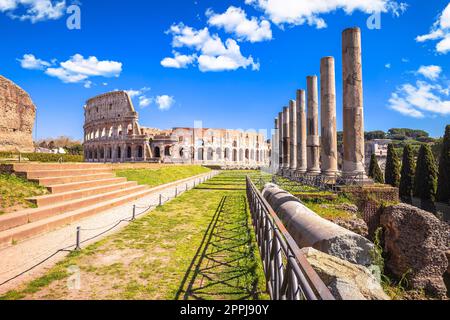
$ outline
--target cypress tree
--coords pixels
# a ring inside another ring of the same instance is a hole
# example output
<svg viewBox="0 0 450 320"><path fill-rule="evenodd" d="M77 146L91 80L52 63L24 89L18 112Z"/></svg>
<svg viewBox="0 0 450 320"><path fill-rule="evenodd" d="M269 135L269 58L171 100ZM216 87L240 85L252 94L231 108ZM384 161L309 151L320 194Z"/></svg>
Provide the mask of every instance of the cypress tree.
<svg viewBox="0 0 450 320"><path fill-rule="evenodd" d="M372 154L369 171L369 177L373 179L375 183L384 184L384 179L383 174L380 168L377 158L375 154Z"/></svg>
<svg viewBox="0 0 450 320"><path fill-rule="evenodd" d="M430 146L428 145L422 145L420 149L417 164L414 187L414 195L419 198L423 201L434 202L435 200L437 184L437 169L435 159Z"/></svg>
<svg viewBox="0 0 450 320"><path fill-rule="evenodd" d="M437 197L437 201L447 203L450 201L450 124L446 128L445 136L444 137L440 159L439 170L439 175Z"/></svg>
<svg viewBox="0 0 450 320"><path fill-rule="evenodd" d="M413 150L411 145L407 144L404 149L401 175L400 188L400 196L402 200L408 203L411 203L413 192L414 185L415 167L415 159Z"/></svg>
<svg viewBox="0 0 450 320"><path fill-rule="evenodd" d="M398 188L400 184L400 175L401 167L399 158L397 153L393 144L389 144L388 148L388 152L386 165L385 176L385 183Z"/></svg>

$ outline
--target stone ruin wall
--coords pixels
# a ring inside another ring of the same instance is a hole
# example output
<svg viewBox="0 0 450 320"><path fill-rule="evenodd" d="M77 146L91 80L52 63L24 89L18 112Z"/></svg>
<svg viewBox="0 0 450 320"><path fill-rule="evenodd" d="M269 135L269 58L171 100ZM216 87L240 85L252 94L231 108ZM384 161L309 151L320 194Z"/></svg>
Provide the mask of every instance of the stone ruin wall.
<svg viewBox="0 0 450 320"><path fill-rule="evenodd" d="M22 89L11 81L1 76L0 77L0 152L33 152L34 150L32 134L35 120L36 108L27 92Z"/></svg>

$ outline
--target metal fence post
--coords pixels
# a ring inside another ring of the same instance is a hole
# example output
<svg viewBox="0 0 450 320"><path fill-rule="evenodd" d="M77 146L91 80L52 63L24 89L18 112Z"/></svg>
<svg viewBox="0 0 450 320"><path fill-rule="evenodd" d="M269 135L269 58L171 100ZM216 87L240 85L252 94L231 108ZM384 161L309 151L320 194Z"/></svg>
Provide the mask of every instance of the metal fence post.
<svg viewBox="0 0 450 320"><path fill-rule="evenodd" d="M175 199L178 195L178 189L176 186L175 191Z"/></svg>
<svg viewBox="0 0 450 320"><path fill-rule="evenodd" d="M133 208L133 210L132 221L136 220L136 206L134 203Z"/></svg>
<svg viewBox="0 0 450 320"><path fill-rule="evenodd" d="M80 241L81 233L81 227L77 227L76 242L76 246L75 250L78 251L82 250L81 249Z"/></svg>
<svg viewBox="0 0 450 320"><path fill-rule="evenodd" d="M162 194L160 194L159 197L159 206L162 206Z"/></svg>

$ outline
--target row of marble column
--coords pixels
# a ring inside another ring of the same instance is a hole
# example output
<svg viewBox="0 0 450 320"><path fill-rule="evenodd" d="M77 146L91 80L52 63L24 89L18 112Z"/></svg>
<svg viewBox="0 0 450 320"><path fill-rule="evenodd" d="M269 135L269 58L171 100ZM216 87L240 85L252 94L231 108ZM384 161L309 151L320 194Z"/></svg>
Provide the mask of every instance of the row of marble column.
<svg viewBox="0 0 450 320"><path fill-rule="evenodd" d="M335 59L331 57L325 57L321 59L320 72L320 101L321 131L319 136L319 101L318 76L307 76L307 90L297 90L296 100L291 100L288 107L284 107L275 120L275 136L278 141L276 143L279 156L278 169L286 171L295 172L300 174L334 176L339 173L338 166L338 154L336 120L336 92ZM342 37L343 69L343 89L344 149L342 173L345 176L365 175L363 92L362 69L361 34L360 28L352 28L344 30Z"/></svg>

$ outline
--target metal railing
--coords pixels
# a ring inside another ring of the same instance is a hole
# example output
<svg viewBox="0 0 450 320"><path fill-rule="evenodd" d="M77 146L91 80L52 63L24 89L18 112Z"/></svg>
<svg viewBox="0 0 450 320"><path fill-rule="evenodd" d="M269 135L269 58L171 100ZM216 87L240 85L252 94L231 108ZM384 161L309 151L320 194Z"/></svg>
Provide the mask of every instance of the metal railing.
<svg viewBox="0 0 450 320"><path fill-rule="evenodd" d="M254 184L248 175L246 179L247 187L247 194L257 241L263 264L267 285L267 289L272 300L336 300L301 252L299 248L271 207L263 197Z"/></svg>
<svg viewBox="0 0 450 320"><path fill-rule="evenodd" d="M283 177L299 183L305 185L317 188L324 191L330 191L334 192L338 191L340 187L345 186L363 187L367 179L364 174L357 174L350 176L342 176L341 174L337 174L333 176L321 175L323 174L315 175L297 173L293 173L285 170L279 173Z"/></svg>

